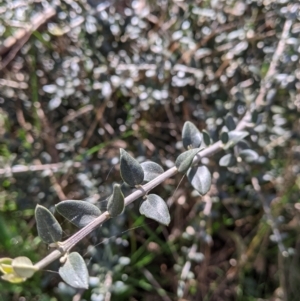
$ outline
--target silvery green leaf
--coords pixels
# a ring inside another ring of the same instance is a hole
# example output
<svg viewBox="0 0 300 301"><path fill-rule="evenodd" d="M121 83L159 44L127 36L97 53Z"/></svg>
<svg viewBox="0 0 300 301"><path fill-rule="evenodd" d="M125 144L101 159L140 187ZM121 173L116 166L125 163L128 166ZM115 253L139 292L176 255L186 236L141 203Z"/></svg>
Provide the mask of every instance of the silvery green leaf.
<svg viewBox="0 0 300 301"><path fill-rule="evenodd" d="M193 148L197 148L201 145L202 139L202 135L200 131L198 129L192 122L188 121L183 125L182 136L183 145L186 149Z"/></svg>
<svg viewBox="0 0 300 301"><path fill-rule="evenodd" d="M231 115L227 115L225 120L225 124L229 131L233 131L236 127L236 124L232 116Z"/></svg>
<svg viewBox="0 0 300 301"><path fill-rule="evenodd" d="M132 187L139 185L143 182L144 177L144 173L143 169L137 160L136 160L125 151L124 149L120 148L120 170L121 176L124 182L125 182Z"/></svg>
<svg viewBox="0 0 300 301"><path fill-rule="evenodd" d="M83 259L80 254L76 252L71 252L73 253L68 254L65 262L62 267L59 268L59 273L61 277L66 283L75 288L86 289L88 288L88 283L89 277L87 267Z"/></svg>
<svg viewBox="0 0 300 301"><path fill-rule="evenodd" d="M220 159L219 164L220 166L229 167L234 166L236 163L237 162L235 156L231 154L228 154L224 156Z"/></svg>
<svg viewBox="0 0 300 301"><path fill-rule="evenodd" d="M144 171L144 181L147 182L148 182L154 179L160 175L164 172L163 168L158 164L154 162L150 161L145 162L141 163L141 165Z"/></svg>
<svg viewBox="0 0 300 301"><path fill-rule="evenodd" d="M251 119L252 123L256 124L257 123L259 114L257 110L255 110L252 112Z"/></svg>
<svg viewBox="0 0 300 301"><path fill-rule="evenodd" d="M48 244L60 241L62 237L62 229L60 225L56 219L50 211L46 208L38 204L35 210L35 215L37 227L38 234L43 241Z"/></svg>
<svg viewBox="0 0 300 301"><path fill-rule="evenodd" d="M16 257L12 262L12 267L16 275L23 278L29 278L33 276L37 269L34 267L32 262L29 258L22 256L18 257Z"/></svg>
<svg viewBox="0 0 300 301"><path fill-rule="evenodd" d="M228 133L229 139L228 144L227 142L223 149L227 149L233 146L238 143L238 142L242 140L247 136L249 135L249 133L245 131L232 131Z"/></svg>
<svg viewBox="0 0 300 301"><path fill-rule="evenodd" d="M242 159L244 161L250 163L256 161L259 157L259 155L254 151L250 149L246 149L241 151L240 151L239 155Z"/></svg>
<svg viewBox="0 0 300 301"><path fill-rule="evenodd" d="M101 215L101 212L98 207L90 203L85 201L73 200L64 200L66 201L62 201L55 206L58 213L62 215L65 218L76 226L80 228L85 226Z"/></svg>
<svg viewBox="0 0 300 301"><path fill-rule="evenodd" d="M229 137L228 132L222 132L220 138L223 144L224 144L228 143L229 139Z"/></svg>
<svg viewBox="0 0 300 301"><path fill-rule="evenodd" d="M122 192L121 187L119 184L115 184L113 188L113 193L110 197L108 201L107 209L111 217L115 217L119 215L123 212L125 204L124 203L124 196Z"/></svg>
<svg viewBox="0 0 300 301"><path fill-rule="evenodd" d="M206 166L198 166L200 167L195 166L195 167L190 168L187 174L188 179L191 184L201 195L205 195L209 190L211 186L211 174L209 170Z"/></svg>
<svg viewBox="0 0 300 301"><path fill-rule="evenodd" d="M209 133L205 130L202 131L203 137L203 139L206 145L209 146L211 143L211 139Z"/></svg>
<svg viewBox="0 0 300 301"><path fill-rule="evenodd" d="M191 165L195 156L199 151L200 153L201 148L195 148L197 149L193 149L186 151L178 156L175 162L175 164L179 172L186 172Z"/></svg>
<svg viewBox="0 0 300 301"><path fill-rule="evenodd" d="M160 223L165 225L169 225L170 221L170 216L168 208L165 202L162 198L157 195L153 194L147 195L147 198L143 202L141 205L139 210L141 214Z"/></svg>

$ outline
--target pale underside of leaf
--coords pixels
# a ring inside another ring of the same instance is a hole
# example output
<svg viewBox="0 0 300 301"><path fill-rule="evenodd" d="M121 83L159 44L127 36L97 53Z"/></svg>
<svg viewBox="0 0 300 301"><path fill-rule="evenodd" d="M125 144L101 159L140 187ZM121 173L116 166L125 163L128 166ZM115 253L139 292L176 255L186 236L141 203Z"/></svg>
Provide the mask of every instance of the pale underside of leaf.
<svg viewBox="0 0 300 301"><path fill-rule="evenodd" d="M13 259L12 264L13 269L16 275L23 278L29 278L33 276L36 271L36 269L33 265L33 264L29 258L22 256Z"/></svg>
<svg viewBox="0 0 300 301"><path fill-rule="evenodd" d="M80 254L76 252L71 252L73 253L68 254L67 259L63 266L59 268L59 273L61 277L66 283L75 288L83 289L87 289L88 288L88 284L89 278L87 267L83 259Z"/></svg>
<svg viewBox="0 0 300 301"><path fill-rule="evenodd" d="M170 221L170 216L168 208L164 200L157 195L153 194L149 194L144 202L141 204L140 209L140 213L151 219L155 220L160 223L165 225L169 225Z"/></svg>
<svg viewBox="0 0 300 301"><path fill-rule="evenodd" d="M211 185L211 174L209 170L206 166L198 166L200 167L195 166L195 167L190 168L187 174L188 179L191 184L201 195L205 195L210 189Z"/></svg>
<svg viewBox="0 0 300 301"><path fill-rule="evenodd" d="M141 163L141 165L144 171L144 182L148 182L151 181L160 175L164 172L163 168L158 164L154 162L150 161L145 162Z"/></svg>
<svg viewBox="0 0 300 301"><path fill-rule="evenodd" d="M200 152L202 148L199 148L195 149L189 150L183 153L178 156L175 162L175 164L179 172L186 172L191 165L196 154Z"/></svg>
<svg viewBox="0 0 300 301"><path fill-rule="evenodd" d="M101 215L101 212L99 208L92 204L85 201L73 200L67 200L59 203L55 206L59 214L60 214L76 226L80 228L84 227L90 223L99 216Z"/></svg>

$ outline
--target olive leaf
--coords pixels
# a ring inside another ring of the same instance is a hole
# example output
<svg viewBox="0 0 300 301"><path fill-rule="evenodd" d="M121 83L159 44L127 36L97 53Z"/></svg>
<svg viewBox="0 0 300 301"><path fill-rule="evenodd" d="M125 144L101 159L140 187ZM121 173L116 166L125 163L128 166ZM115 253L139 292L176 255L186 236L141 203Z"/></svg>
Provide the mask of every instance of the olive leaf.
<svg viewBox="0 0 300 301"><path fill-rule="evenodd" d="M231 115L227 115L225 120L225 124L229 131L233 131L236 127L236 124L232 116Z"/></svg>
<svg viewBox="0 0 300 301"><path fill-rule="evenodd" d="M16 257L12 262L12 267L16 275L22 278L28 278L32 277L37 270L34 266L32 262L29 258L22 256L18 257Z"/></svg>
<svg viewBox="0 0 300 301"><path fill-rule="evenodd" d="M202 195L205 195L209 190L211 186L211 174L209 170L206 166L198 166L200 167L195 166L195 167L190 168L187 174L187 177L192 186Z"/></svg>
<svg viewBox="0 0 300 301"><path fill-rule="evenodd" d="M203 139L206 145L209 146L211 143L211 138L209 134L206 130L204 130L202 131L203 137Z"/></svg>
<svg viewBox="0 0 300 301"><path fill-rule="evenodd" d="M193 149L186 151L178 156L175 162L176 168L177 168L179 172L186 172L191 165L196 154L201 151L202 148L195 148L197 149Z"/></svg>
<svg viewBox="0 0 300 301"><path fill-rule="evenodd" d="M49 244L55 242L60 241L62 237L62 229L60 225L56 219L50 211L46 208L38 204L35 210L35 215L37 227L38 234L40 237L44 242Z"/></svg>
<svg viewBox="0 0 300 301"><path fill-rule="evenodd" d="M55 207L59 214L60 214L65 218L76 226L80 228L85 226L101 215L101 212L98 207L90 203L85 201L73 200L66 200L59 203L55 206Z"/></svg>
<svg viewBox="0 0 300 301"><path fill-rule="evenodd" d="M125 182L132 187L139 185L143 182L144 177L144 173L143 169L137 160L136 160L125 151L124 149L120 148L120 170L121 176L124 182Z"/></svg>
<svg viewBox="0 0 300 301"><path fill-rule="evenodd" d="M141 165L144 171L144 182L148 182L154 179L160 175L164 172L163 168L158 164L154 162L150 161L145 162L141 163Z"/></svg>
<svg viewBox="0 0 300 301"><path fill-rule="evenodd" d="M230 167L235 165L237 161L234 155L230 154L228 154L224 156L219 160L219 165L222 166L226 167Z"/></svg>
<svg viewBox="0 0 300 301"><path fill-rule="evenodd" d="M188 121L184 123L184 124L182 132L182 136L183 146L187 149L192 148L196 148L200 147L202 140L202 135L200 131L198 129L192 122Z"/></svg>
<svg viewBox="0 0 300 301"><path fill-rule="evenodd" d="M141 214L160 223L164 225L169 225L170 221L170 216L168 208L165 202L162 198L155 194L151 194L146 196L146 198L141 205L139 210Z"/></svg>
<svg viewBox="0 0 300 301"><path fill-rule="evenodd" d="M240 150L239 155L242 159L244 161L248 163L250 163L256 161L259 157L259 155L254 151L250 149L245 149L241 151Z"/></svg>
<svg viewBox="0 0 300 301"><path fill-rule="evenodd" d="M110 197L108 201L107 209L111 217L115 217L119 215L123 212L125 204L124 201L124 196L122 192L121 187L119 184L115 184L113 188L113 193Z"/></svg>
<svg viewBox="0 0 300 301"><path fill-rule="evenodd" d="M89 285L88 286L89 277L87 267L84 260L80 254L76 252L71 252L73 253L68 254L65 262L62 267L59 268L59 274L64 281L71 286L75 288L86 289L87 289Z"/></svg>

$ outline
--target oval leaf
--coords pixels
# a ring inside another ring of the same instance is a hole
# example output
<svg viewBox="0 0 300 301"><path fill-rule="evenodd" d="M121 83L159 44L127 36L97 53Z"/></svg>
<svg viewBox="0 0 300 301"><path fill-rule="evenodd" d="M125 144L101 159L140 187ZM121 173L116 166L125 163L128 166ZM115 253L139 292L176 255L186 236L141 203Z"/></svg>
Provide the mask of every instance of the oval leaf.
<svg viewBox="0 0 300 301"><path fill-rule="evenodd" d="M37 230L40 237L44 242L49 244L55 242L60 241L62 237L62 229L58 222L50 211L46 208L40 205L37 205L35 212L35 216L37 225Z"/></svg>
<svg viewBox="0 0 300 301"><path fill-rule="evenodd" d="M197 148L201 145L202 139L202 135L200 131L198 129L192 122L188 121L183 125L182 136L183 146L187 149L193 148Z"/></svg>
<svg viewBox="0 0 300 301"><path fill-rule="evenodd" d="M246 149L241 151L240 151L239 155L242 159L244 161L250 163L256 161L259 157L259 155L254 151L250 149Z"/></svg>
<svg viewBox="0 0 300 301"><path fill-rule="evenodd" d="M123 212L125 204L124 201L124 196L122 192L121 187L119 184L115 184L113 188L113 193L110 197L108 201L107 209L111 217L115 217L119 215Z"/></svg>
<svg viewBox="0 0 300 301"><path fill-rule="evenodd" d="M242 140L247 136L249 135L249 133L245 131L232 131L228 133L229 139L228 143L224 146L224 149L227 149L233 146L238 143L238 142Z"/></svg>
<svg viewBox="0 0 300 301"><path fill-rule="evenodd" d="M225 120L225 124L229 131L233 131L236 127L236 124L232 116L231 115L227 115Z"/></svg>
<svg viewBox="0 0 300 301"><path fill-rule="evenodd" d="M211 143L211 139L209 133L205 130L202 131L203 137L203 139L206 145L209 146Z"/></svg>
<svg viewBox="0 0 300 301"><path fill-rule="evenodd" d="M170 216L168 208L164 200L157 195L153 194L147 195L146 200L142 203L139 210L141 214L160 223L165 225L169 225L170 221Z"/></svg>
<svg viewBox="0 0 300 301"><path fill-rule="evenodd" d="M220 140L221 138L222 143L224 144L228 143L229 139L229 137L228 132L222 132L221 135Z"/></svg>
<svg viewBox="0 0 300 301"><path fill-rule="evenodd" d="M16 275L22 278L29 278L33 276L37 269L33 266L33 264L29 258L22 256L21 256L14 259L13 258L12 265L13 269Z"/></svg>
<svg viewBox="0 0 300 301"><path fill-rule="evenodd" d="M231 154L228 154L224 156L220 159L219 164L220 166L229 167L234 166L236 163L237 162L235 156Z"/></svg>
<svg viewBox="0 0 300 301"><path fill-rule="evenodd" d="M186 172L191 165L195 156L201 149L202 148L199 148L195 149L189 150L179 155L176 160L175 164L179 172Z"/></svg>
<svg viewBox="0 0 300 301"><path fill-rule="evenodd" d="M139 163L123 149L121 147L120 149L120 170L121 176L124 182L125 182L132 187L136 187L134 186L139 185L143 182L144 177L144 173L143 169Z"/></svg>
<svg viewBox="0 0 300 301"><path fill-rule="evenodd" d="M201 195L205 195L210 189L211 185L211 174L209 170L206 166L200 166L198 167L193 167L188 171L187 175L188 179L191 184Z"/></svg>
<svg viewBox="0 0 300 301"><path fill-rule="evenodd" d="M160 175L164 172L163 168L158 164L154 162L150 161L145 162L141 163L141 165L144 171L144 181L147 182L151 181Z"/></svg>
<svg viewBox="0 0 300 301"><path fill-rule="evenodd" d="M73 200L67 200L59 203L55 206L59 214L60 214L76 226L80 228L85 226L90 223L99 216L101 215L101 212L98 207L90 203L85 201Z"/></svg>
<svg viewBox="0 0 300 301"><path fill-rule="evenodd" d="M69 254L68 253L66 261L63 266L59 268L59 273L61 277L66 283L75 288L86 289L88 288L88 284L89 278L87 267L83 259L80 254L76 252L73 252Z"/></svg>

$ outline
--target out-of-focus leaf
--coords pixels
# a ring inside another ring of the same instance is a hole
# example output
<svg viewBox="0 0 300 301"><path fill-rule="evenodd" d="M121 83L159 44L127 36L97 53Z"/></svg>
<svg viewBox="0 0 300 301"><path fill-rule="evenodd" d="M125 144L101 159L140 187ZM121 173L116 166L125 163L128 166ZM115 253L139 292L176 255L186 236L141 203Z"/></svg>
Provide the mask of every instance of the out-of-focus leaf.
<svg viewBox="0 0 300 301"><path fill-rule="evenodd" d="M175 162L175 164L179 172L186 172L191 165L196 154L201 151L201 148L196 148L198 149L192 149L187 151L183 153L178 156Z"/></svg>
<svg viewBox="0 0 300 301"><path fill-rule="evenodd" d="M195 166L195 167L190 168L187 174L188 179L191 184L201 195L205 195L209 190L211 186L211 174L209 170L206 166L198 166L200 167Z"/></svg>
<svg viewBox="0 0 300 301"><path fill-rule="evenodd" d="M155 220L160 223L165 225L169 225L170 221L170 216L168 208L165 202L162 198L155 194L151 194L146 196L148 197L143 202L141 205L139 210L142 215L144 215L149 218Z"/></svg>
<svg viewBox="0 0 300 301"><path fill-rule="evenodd" d="M200 147L202 140L202 135L200 131L198 129L192 122L188 121L183 125L182 136L183 146L187 149L192 148L196 148Z"/></svg>
<svg viewBox="0 0 300 301"><path fill-rule="evenodd" d="M61 277L66 283L75 288L83 289L87 289L88 287L88 283L89 277L87 267L84 261L84 260L80 254L76 252L73 252L69 254L68 253L66 261L63 265L63 266L59 268L59 273Z"/></svg>
<svg viewBox="0 0 300 301"><path fill-rule="evenodd" d="M235 156L231 154L228 154L224 156L220 159L219 164L220 166L229 167L234 166L236 163L237 162Z"/></svg>
<svg viewBox="0 0 300 301"><path fill-rule="evenodd" d="M141 165L144 171L144 181L147 182L148 182L154 179L164 172L163 168L158 164L154 162L150 161L145 162L141 163Z"/></svg>
<svg viewBox="0 0 300 301"><path fill-rule="evenodd" d="M92 204L85 201L73 200L66 200L59 203L55 206L59 214L60 214L76 226L80 228L85 226L101 215L101 210L100 212L99 208Z"/></svg>
<svg viewBox="0 0 300 301"><path fill-rule="evenodd" d="M144 173L143 169L137 160L136 160L125 151L124 149L120 148L120 170L121 176L124 182L125 182L132 187L139 185L143 182L144 177Z"/></svg>
<svg viewBox="0 0 300 301"><path fill-rule="evenodd" d="M220 138L223 144L224 144L228 143L229 139L229 137L228 132L222 132Z"/></svg>
<svg viewBox="0 0 300 301"><path fill-rule="evenodd" d="M206 145L209 146L211 143L211 138L209 134L206 130L204 130L202 131L203 137L203 139Z"/></svg>
<svg viewBox="0 0 300 301"><path fill-rule="evenodd" d="M241 157L243 161L250 163L256 161L259 157L259 155L254 151L250 149L247 149L243 150L239 152L239 156Z"/></svg>
<svg viewBox="0 0 300 301"><path fill-rule="evenodd" d="M108 201L107 209L111 217L115 217L119 215L123 212L124 208L124 196L122 192L121 187L119 184L115 184L113 188L113 193L110 197Z"/></svg>
<svg viewBox="0 0 300 301"><path fill-rule="evenodd" d="M38 204L35 211L35 215L36 221L38 234L43 241L48 244L60 241L62 237L62 229L60 225L56 219L50 211L46 208Z"/></svg>
<svg viewBox="0 0 300 301"><path fill-rule="evenodd" d="M225 120L225 124L229 131L233 131L236 127L236 124L232 116L231 115L227 115Z"/></svg>
<svg viewBox="0 0 300 301"><path fill-rule="evenodd" d="M13 269L11 265L13 260L14 259L8 258L0 258L0 271L4 274L8 274L13 273Z"/></svg>
<svg viewBox="0 0 300 301"><path fill-rule="evenodd" d="M12 262L12 266L15 273L17 275L22 278L29 278L33 276L37 269L34 267L32 262L29 258L22 256L18 257L16 257Z"/></svg>

